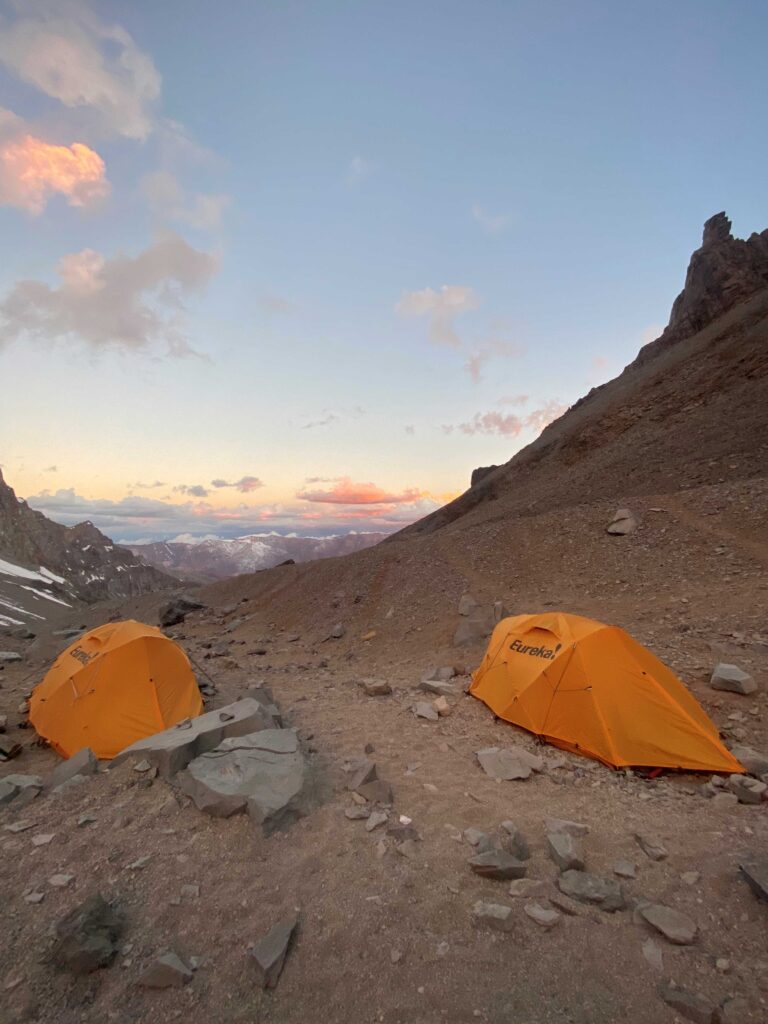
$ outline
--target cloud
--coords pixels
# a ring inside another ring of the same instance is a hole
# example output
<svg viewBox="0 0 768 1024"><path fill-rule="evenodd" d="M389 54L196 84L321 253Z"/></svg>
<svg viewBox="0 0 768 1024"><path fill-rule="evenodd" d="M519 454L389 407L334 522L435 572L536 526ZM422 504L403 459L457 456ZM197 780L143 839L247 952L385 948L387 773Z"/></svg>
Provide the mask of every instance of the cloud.
<svg viewBox="0 0 768 1024"><path fill-rule="evenodd" d="M192 485L181 484L173 487L173 491L194 497L204 498L208 496L210 492L202 485L198 484Z"/></svg>
<svg viewBox="0 0 768 1024"><path fill-rule="evenodd" d="M326 426L334 422L336 422L341 418L336 414L331 412L327 412L319 419L303 424L302 429L312 429L318 427Z"/></svg>
<svg viewBox="0 0 768 1024"><path fill-rule="evenodd" d="M163 222L176 222L201 230L212 230L220 227L224 211L230 203L230 198L222 194L209 194L190 192L183 188L174 174L167 171L157 171L142 177L140 188L154 214Z"/></svg>
<svg viewBox="0 0 768 1024"><path fill-rule="evenodd" d="M366 414L366 410L361 406L357 405L351 408L342 409L337 412L329 410L322 410L320 418L308 422L302 425L302 429L311 429L326 426L346 418L358 419Z"/></svg>
<svg viewBox="0 0 768 1024"><path fill-rule="evenodd" d="M142 351L163 342L170 356L194 355L182 330L182 295L202 289L217 269L217 260L213 255L195 249L178 236L170 235L158 241L135 257L120 255L111 259L89 249L64 256L56 268L61 284L54 288L42 281L24 280L16 283L0 304L0 346L23 337L31 341L81 341L97 350L112 348L128 352Z"/></svg>
<svg viewBox="0 0 768 1024"><path fill-rule="evenodd" d="M356 185L360 183L370 175L374 168L374 164L359 155L355 155L351 160L348 166L346 174L346 180L349 185Z"/></svg>
<svg viewBox="0 0 768 1024"><path fill-rule="evenodd" d="M430 323L430 338L433 342L457 348L461 346L461 342L454 328L454 319L461 314L476 309L479 305L479 298L471 287L460 285L444 285L437 291L428 287L419 291L404 292L395 308L396 313L405 316L428 316Z"/></svg>
<svg viewBox="0 0 768 1024"><path fill-rule="evenodd" d="M142 490L153 489L166 486L164 482L155 480L153 483L147 483L137 482L128 486L132 489L138 489Z"/></svg>
<svg viewBox="0 0 768 1024"><path fill-rule="evenodd" d="M298 492L296 497L304 501L316 503L343 504L348 505L391 504L398 504L416 501L422 493L415 489L409 489L399 494L390 493L372 483L355 483L348 477L341 477L333 480L333 486L327 489L305 490Z"/></svg>
<svg viewBox="0 0 768 1024"><path fill-rule="evenodd" d="M145 140L155 127L154 105L161 93L161 77L149 55L139 49L127 31L118 25L109 25L101 21L85 2L68 2L64 0L17 0L14 4L21 16L0 27L0 62L21 80L71 109L85 109L95 117L101 130L136 140Z"/></svg>
<svg viewBox="0 0 768 1024"><path fill-rule="evenodd" d="M456 425L443 425L443 432L449 434L456 430L467 435L483 434L510 437L517 436L527 430L532 430L538 434L551 422L563 414L569 408L556 401L548 400L542 407L533 410L526 415L521 416L493 411L482 414L477 412L472 419Z"/></svg>
<svg viewBox="0 0 768 1024"><path fill-rule="evenodd" d="M64 196L71 207L86 207L96 204L108 195L110 187L106 178L104 161L98 153L83 143L75 142L70 145L53 144L36 137L23 129L23 122L8 111L0 111L0 204L14 206L35 215L41 214L50 198L57 194Z"/></svg>
<svg viewBox="0 0 768 1024"><path fill-rule="evenodd" d="M58 471L58 467L56 465L52 465L45 468L43 471L47 473L52 472L54 473Z"/></svg>
<svg viewBox="0 0 768 1024"><path fill-rule="evenodd" d="M497 357L519 357L524 354L524 348L517 343L498 338L493 338L475 347L469 355L464 367L476 384L480 381L483 368L490 359Z"/></svg>
<svg viewBox="0 0 768 1024"><path fill-rule="evenodd" d="M415 426L410 424L405 426L405 430L406 434L413 435L415 434Z"/></svg>
<svg viewBox="0 0 768 1024"><path fill-rule="evenodd" d="M478 204L474 204L471 211L473 219L477 222L484 231L489 234L498 234L507 226L509 218L505 215L492 215Z"/></svg>
<svg viewBox="0 0 768 1024"><path fill-rule="evenodd" d="M265 486L263 482L258 478L253 476L244 476L239 480L232 483L220 478L215 479L211 481L211 486L218 489L225 488L233 488L242 493L250 493Z"/></svg>

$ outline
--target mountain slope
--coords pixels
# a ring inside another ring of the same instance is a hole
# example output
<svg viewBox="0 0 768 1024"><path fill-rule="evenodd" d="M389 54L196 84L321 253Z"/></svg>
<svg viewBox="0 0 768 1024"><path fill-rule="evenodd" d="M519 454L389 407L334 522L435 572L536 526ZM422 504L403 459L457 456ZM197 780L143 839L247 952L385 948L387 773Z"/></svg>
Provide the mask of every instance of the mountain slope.
<svg viewBox="0 0 768 1024"><path fill-rule="evenodd" d="M0 611L7 625L17 625L48 618L55 608L75 607L83 602L91 603L108 598L122 599L178 586L179 581L142 561L125 548L116 545L88 521L69 527L55 523L17 497L0 472Z"/></svg>

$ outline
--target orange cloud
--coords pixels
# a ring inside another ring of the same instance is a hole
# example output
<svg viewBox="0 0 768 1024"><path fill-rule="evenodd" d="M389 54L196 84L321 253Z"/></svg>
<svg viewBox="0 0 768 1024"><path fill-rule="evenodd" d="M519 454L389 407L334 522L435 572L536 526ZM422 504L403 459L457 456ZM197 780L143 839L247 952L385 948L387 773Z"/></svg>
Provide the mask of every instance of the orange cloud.
<svg viewBox="0 0 768 1024"><path fill-rule="evenodd" d="M420 492L416 489L409 489L399 494L392 494L372 483L355 483L348 477L341 477L332 481L333 486L327 489L307 490L298 492L296 496L302 500L319 503L362 505L387 503L394 504L413 502L420 498Z"/></svg>
<svg viewBox="0 0 768 1024"><path fill-rule="evenodd" d="M105 175L105 164L100 155L85 144L75 142L70 146L50 144L28 134L5 142L0 148L0 203L18 207L36 215L42 213L49 198L56 193L64 195L71 206L83 207L104 198L109 193L109 184Z"/></svg>

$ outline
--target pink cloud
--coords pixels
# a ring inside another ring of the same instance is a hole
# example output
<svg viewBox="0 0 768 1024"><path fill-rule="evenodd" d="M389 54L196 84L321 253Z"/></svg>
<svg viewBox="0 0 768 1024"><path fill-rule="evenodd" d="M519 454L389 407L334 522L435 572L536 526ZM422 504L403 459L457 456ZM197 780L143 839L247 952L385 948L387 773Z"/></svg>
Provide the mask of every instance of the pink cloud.
<svg viewBox="0 0 768 1024"><path fill-rule="evenodd" d="M65 197L71 207L85 207L105 198L110 187L105 174L105 165L101 156L87 145L77 142L69 146L50 144L29 134L7 140L0 145L0 203L17 207L35 215L41 214L51 196L58 193Z"/></svg>
<svg viewBox="0 0 768 1024"><path fill-rule="evenodd" d="M298 492L296 496L301 500L319 503L360 505L390 503L397 504L415 501L420 497L420 492L416 489L409 489L399 494L390 493L372 483L355 483L348 477L342 477L333 481L333 486L326 489L306 490Z"/></svg>
<svg viewBox="0 0 768 1024"><path fill-rule="evenodd" d="M451 434L455 428L466 435L485 434L493 434L505 437L514 437L526 430L534 430L537 434L566 411L567 407L556 401L549 400L540 407L523 416L492 411L484 414L476 413L472 419L456 425L444 425L443 432Z"/></svg>

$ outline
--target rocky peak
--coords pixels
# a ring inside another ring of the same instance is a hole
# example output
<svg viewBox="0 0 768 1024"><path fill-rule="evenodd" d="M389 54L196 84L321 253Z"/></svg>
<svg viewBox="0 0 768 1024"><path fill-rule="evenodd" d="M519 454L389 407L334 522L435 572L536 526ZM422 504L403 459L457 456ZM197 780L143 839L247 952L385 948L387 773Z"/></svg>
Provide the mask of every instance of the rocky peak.
<svg viewBox="0 0 768 1024"><path fill-rule="evenodd" d="M703 232L702 249L720 242L732 240L731 228L732 226L731 222L724 211L714 215L705 222Z"/></svg>

